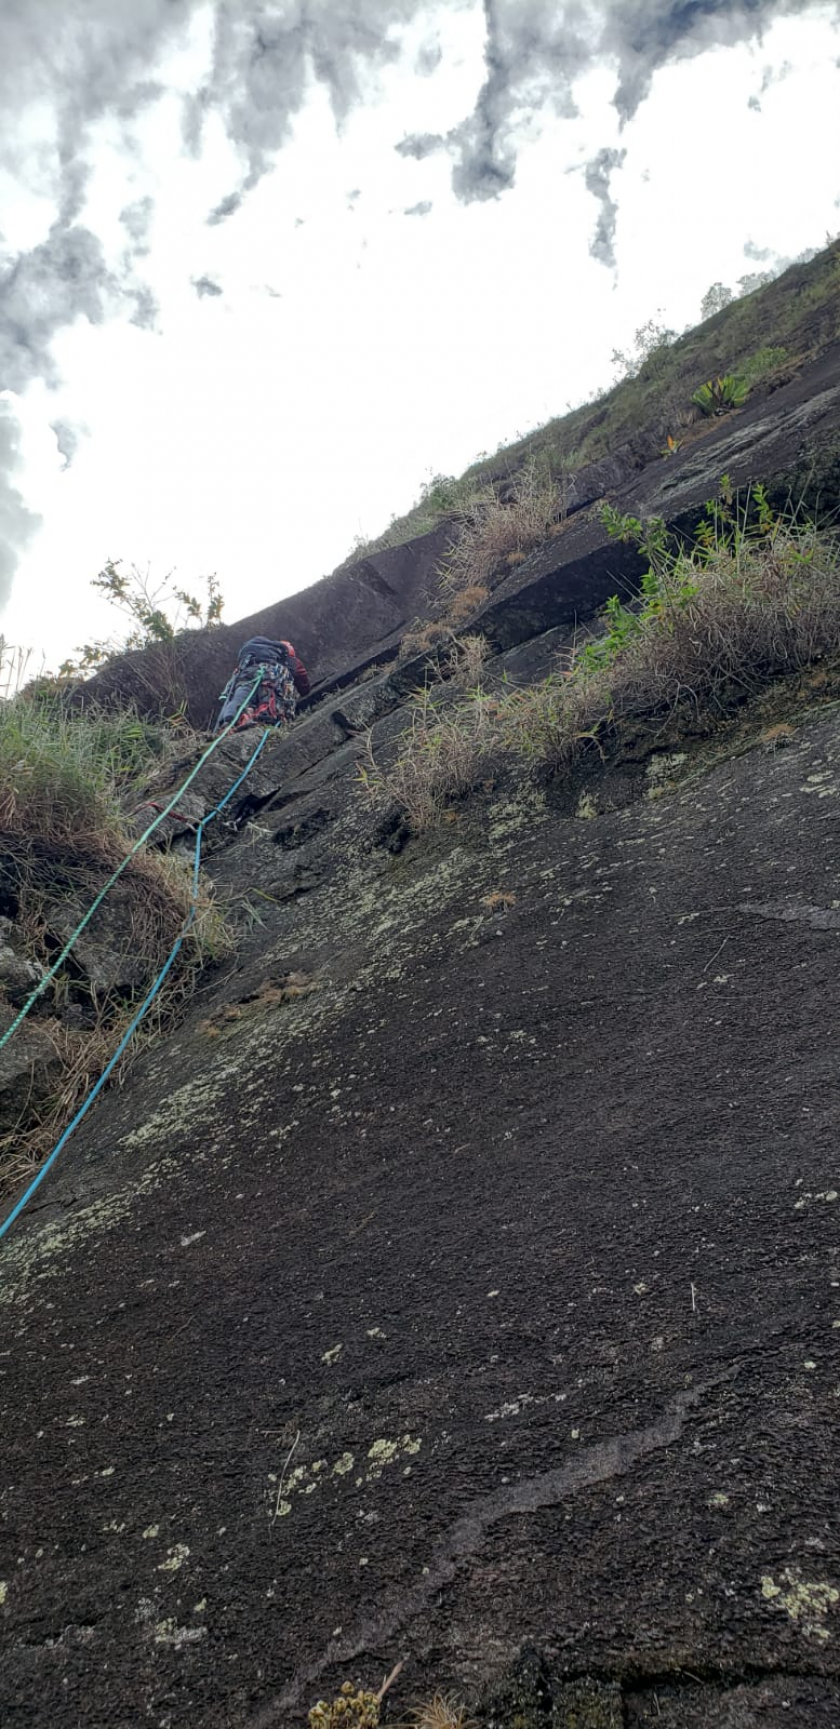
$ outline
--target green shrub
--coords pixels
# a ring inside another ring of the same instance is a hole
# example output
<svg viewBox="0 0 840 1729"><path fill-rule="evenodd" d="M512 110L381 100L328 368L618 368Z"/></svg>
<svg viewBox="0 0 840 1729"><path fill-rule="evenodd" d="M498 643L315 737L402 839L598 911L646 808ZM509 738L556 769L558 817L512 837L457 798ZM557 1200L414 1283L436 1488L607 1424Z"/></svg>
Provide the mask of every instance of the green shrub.
<svg viewBox="0 0 840 1729"><path fill-rule="evenodd" d="M128 651L155 648L171 649L182 632L189 628L210 628L220 624L224 603L218 579L212 574L205 577L206 598L202 599L174 584L171 572L153 588L149 569L143 572L135 565L123 570L121 560L109 560L90 584L130 621L130 628L121 638L99 639L79 647L59 668L59 678L72 679L86 675Z"/></svg>
<svg viewBox="0 0 840 1729"><path fill-rule="evenodd" d="M744 378L750 388L756 383L783 365L788 358L787 350L780 346L763 346L745 361L741 370Z"/></svg>

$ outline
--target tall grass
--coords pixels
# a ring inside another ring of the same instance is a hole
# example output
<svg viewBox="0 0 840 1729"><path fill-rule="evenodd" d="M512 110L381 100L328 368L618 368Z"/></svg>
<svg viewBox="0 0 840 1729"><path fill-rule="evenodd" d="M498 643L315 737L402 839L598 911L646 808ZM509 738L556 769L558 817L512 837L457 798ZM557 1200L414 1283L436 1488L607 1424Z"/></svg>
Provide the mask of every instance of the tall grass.
<svg viewBox="0 0 840 1729"><path fill-rule="evenodd" d="M159 769L171 746L168 729L145 722L134 710L103 710L90 705L82 711L60 690L37 690L0 704L0 833L4 838L36 836L58 849L100 857L104 862L127 849L124 795L129 787L135 789Z"/></svg>
<svg viewBox="0 0 840 1729"><path fill-rule="evenodd" d="M56 951L135 840L132 814L175 750L184 752L184 735L142 720L134 712L75 707L70 696L50 686L36 688L0 704L0 904L13 921L14 941L26 959L48 968ZM74 951L36 1006L29 1024L50 1041L56 1060L37 1072L12 1121L13 1098L0 1096L0 1186L21 1180L37 1166L99 1074L132 1017L133 1007L166 958L191 904L191 872L186 860L154 851L139 852L92 921L83 944ZM203 894L198 917L183 951L183 961L162 992L152 1025L163 1026L189 991L204 956L225 947L225 934L208 896ZM106 980L118 974L123 982L112 986Z"/></svg>
<svg viewBox="0 0 840 1729"><path fill-rule="evenodd" d="M410 708L409 725L392 764L385 768L374 755L371 732L366 737L366 755L358 770L360 788L373 807L385 808L395 805L404 812L416 833L431 828L441 821L449 803L471 791L479 777L482 764L495 739L491 706L480 689L467 702L442 711L436 707L430 686L416 693Z"/></svg>
<svg viewBox="0 0 840 1729"><path fill-rule="evenodd" d="M502 698L495 717L500 748L540 761L551 770L568 764L597 741L603 746L624 719L671 714L695 727L710 728L774 680L840 651L840 552L836 535L818 531L812 522L774 515L758 487L750 499L712 504L693 544L685 547L670 540L661 521L643 526L628 519L614 519L613 532L638 540L651 559L638 603L632 609L615 598L606 609L601 636L579 646L571 674Z"/></svg>
<svg viewBox="0 0 840 1729"><path fill-rule="evenodd" d="M522 689L491 694L479 684L470 697L439 711L425 694L416 704L394 760L388 766L377 762L370 739L362 780L366 795L378 805L397 804L418 831L439 821L449 801L476 786L505 756L553 773L567 771L587 751L619 751L622 725L629 720L669 716L679 729L709 730L778 678L840 653L840 545L836 536L793 514L774 515L760 487L740 503L727 492L710 506L690 545L673 541L661 520L646 524L606 513L613 534L637 541L650 560L638 599L629 605L614 596L590 640L578 643L570 669Z"/></svg>

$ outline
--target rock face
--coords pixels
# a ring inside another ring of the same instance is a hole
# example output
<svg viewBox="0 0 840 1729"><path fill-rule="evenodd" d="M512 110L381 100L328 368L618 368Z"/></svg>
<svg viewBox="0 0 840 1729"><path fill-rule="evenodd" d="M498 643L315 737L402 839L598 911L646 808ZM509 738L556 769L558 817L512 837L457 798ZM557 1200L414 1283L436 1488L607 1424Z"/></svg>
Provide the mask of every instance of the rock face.
<svg viewBox="0 0 840 1729"><path fill-rule="evenodd" d="M391 854L347 793L347 742L222 841L212 861L219 892L248 907L236 967L211 983L179 1033L139 1064L123 1093L110 1096L4 1255L3 1492L4 1723L292 1724L345 1675L377 1679L403 1654L411 1693L446 1683L476 1695L530 1643L547 1666L556 1722L712 1724L833 1724L839 1712L840 1581L835 1480L840 1302L836 1088L831 1030L840 1000L833 906L840 756L836 711L805 710L786 750L760 743L711 767L688 756L681 781L645 774L627 806L585 821L562 815L534 788L487 794L441 836ZM269 750L282 788L284 749L299 752L316 716Z"/></svg>
<svg viewBox="0 0 840 1729"><path fill-rule="evenodd" d="M416 615L424 613L437 586L437 569L453 535L449 523L416 540L364 559L297 594L232 625L190 634L177 645L175 674L178 694L186 693L190 718L196 726L207 726L215 712L218 694L235 664L240 645L251 636L283 637L292 641L319 682L346 677L352 670L395 656L402 633ZM92 680L89 688L100 698L131 696L141 709L154 704L167 673L159 649L128 655Z"/></svg>
<svg viewBox="0 0 840 1729"><path fill-rule="evenodd" d="M432 837L414 839L372 818L354 787L364 725L386 754L402 725L410 667L334 691L268 748L208 857L218 894L240 929L237 957L208 980L177 1033L146 1054L79 1132L2 1253L0 1565L3 1725L133 1729L140 1721L191 1729L305 1724L308 1707L350 1678L374 1686L403 1657L388 1720L437 1688L457 1690L496 1729L834 1729L840 1718L840 1541L836 1505L840 1313L836 827L840 810L840 718L817 680L779 693L786 727L767 733L758 715L709 744L650 750L583 798L514 778L489 784ZM503 670L541 677L571 622L562 584L582 579L576 607L599 605L616 560L572 522L553 578L541 554L490 602ZM248 734L224 746L195 790L206 808L242 767ZM734 420L679 484L686 511L716 469ZM777 477L797 463L799 431L776 456ZM830 472L830 416L821 446Z"/></svg>
<svg viewBox="0 0 840 1729"><path fill-rule="evenodd" d="M786 386L736 414L695 430L695 440L674 458L658 455L661 439L643 438L635 452L591 465L577 476L570 514L560 533L517 567L475 616L474 625L506 648L560 625L568 627L597 610L620 583L631 586L644 568L636 552L609 539L592 507L606 496L618 509L645 516L660 514L680 528L691 529L725 473L738 488L768 480L777 501L801 500L825 518L840 490L840 347L834 345ZM440 561L451 542L454 527L445 521L432 533L341 570L307 590L233 625L193 634L179 642L171 707L186 692L189 716L197 727L210 724L218 693L235 662L239 644L251 634L292 638L313 676L314 701L352 685L360 673L395 660L402 635L417 617L425 615L438 593ZM131 696L141 708L155 701L163 676L159 649L129 655L92 680L89 689L100 698Z"/></svg>

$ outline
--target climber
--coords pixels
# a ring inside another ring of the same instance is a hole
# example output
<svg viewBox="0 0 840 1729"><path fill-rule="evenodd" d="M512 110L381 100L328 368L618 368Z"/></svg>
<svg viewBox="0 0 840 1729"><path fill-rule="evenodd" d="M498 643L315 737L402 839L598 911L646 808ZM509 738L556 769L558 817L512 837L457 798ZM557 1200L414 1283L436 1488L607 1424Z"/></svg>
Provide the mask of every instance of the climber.
<svg viewBox="0 0 840 1729"><path fill-rule="evenodd" d="M256 636L245 642L240 652L236 667L219 698L221 706L213 729L216 733L229 724L252 690L253 694L236 722L236 731L256 725L275 726L291 721L296 713L297 697L307 695L310 688L309 677L292 644L286 640L274 641Z"/></svg>

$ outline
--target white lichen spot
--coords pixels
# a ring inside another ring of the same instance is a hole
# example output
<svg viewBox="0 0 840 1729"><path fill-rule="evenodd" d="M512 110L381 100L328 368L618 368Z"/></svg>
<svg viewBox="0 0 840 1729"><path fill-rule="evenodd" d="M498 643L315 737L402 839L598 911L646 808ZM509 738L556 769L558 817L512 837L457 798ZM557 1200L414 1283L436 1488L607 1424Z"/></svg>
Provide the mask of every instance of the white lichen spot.
<svg viewBox="0 0 840 1729"><path fill-rule="evenodd" d="M806 1371L812 1371L816 1369L817 1365L813 1359L809 1358L804 1360L803 1365Z"/></svg>
<svg viewBox="0 0 840 1729"><path fill-rule="evenodd" d="M840 1193L837 1189L831 1188L825 1191L820 1191L815 1193L807 1192L801 1196L795 1203L795 1210L802 1210L814 1202L820 1202L828 1204L836 1202Z"/></svg>
<svg viewBox="0 0 840 1729"><path fill-rule="evenodd" d="M726 1493L719 1491L715 1491L710 1497L708 1501L708 1506L712 1509L721 1509L729 1505L730 1501L730 1497Z"/></svg>
<svg viewBox="0 0 840 1729"><path fill-rule="evenodd" d="M380 1475L383 1467L393 1461L397 1453L399 1442L382 1438L375 1441L368 1451L368 1458L373 1462L369 1474Z"/></svg>
<svg viewBox="0 0 840 1729"><path fill-rule="evenodd" d="M840 1600L840 1591L825 1581L810 1581L802 1579L795 1569L784 1569L778 1585L770 1574L761 1576L760 1582L762 1597L774 1607L784 1611L806 1637L814 1637L824 1641L829 1638L829 1631L823 1624L827 1614Z"/></svg>
<svg viewBox="0 0 840 1729"><path fill-rule="evenodd" d="M193 1233L182 1236L180 1240L181 1247L185 1248L190 1246L202 1238L206 1233L205 1229Z"/></svg>
<svg viewBox="0 0 840 1729"><path fill-rule="evenodd" d="M355 1462L353 1453L345 1452L341 1456L335 1463L332 1468L332 1477L340 1477L345 1475L352 1471Z"/></svg>
<svg viewBox="0 0 840 1729"><path fill-rule="evenodd" d="M386 1338L386 1335L380 1327L374 1327L367 1330L367 1336L370 1338Z"/></svg>
<svg viewBox="0 0 840 1729"><path fill-rule="evenodd" d="M142 1534L143 1538L147 1540L151 1540L155 1538L159 1535L159 1526L156 1524L152 1524L145 1529Z"/></svg>
<svg viewBox="0 0 840 1729"><path fill-rule="evenodd" d="M168 1551L166 1559L159 1564L157 1571L176 1572L182 1567L190 1552L189 1547L183 1544L177 1544Z"/></svg>
<svg viewBox="0 0 840 1729"><path fill-rule="evenodd" d="M381 1438L374 1442L368 1452L368 1458L371 1463L366 1474L366 1482L373 1482L380 1478L384 1469L400 1457L407 1455L415 1455L420 1451L421 1442L419 1438L413 1438L410 1434L406 1434L397 1439Z"/></svg>
<svg viewBox="0 0 840 1729"><path fill-rule="evenodd" d="M506 1402L499 1408L485 1415L485 1421L492 1422L519 1415L523 1404L527 1399L527 1394L518 1400Z"/></svg>
<svg viewBox="0 0 840 1729"><path fill-rule="evenodd" d="M6 1581L0 1579L0 1606L2 1606L6 1601L8 1593L8 1585Z"/></svg>
<svg viewBox="0 0 840 1729"><path fill-rule="evenodd" d="M126 1527L124 1522L119 1522L115 1520L111 1520L102 1527L103 1533L108 1533L121 1534L125 1531Z"/></svg>
<svg viewBox="0 0 840 1729"><path fill-rule="evenodd" d="M324 1364L331 1365L336 1362L342 1351L343 1345L340 1343L329 1349L322 1355L321 1360Z"/></svg>
<svg viewBox="0 0 840 1729"><path fill-rule="evenodd" d="M100 1478L108 1478L114 1475L115 1471L115 1466L109 1466L101 1469L97 1474Z"/></svg>
<svg viewBox="0 0 840 1729"><path fill-rule="evenodd" d="M649 1288L646 1281L642 1280L632 1286L635 1294L640 1295L645 1294Z"/></svg>
<svg viewBox="0 0 840 1729"><path fill-rule="evenodd" d="M76 1428L84 1426L85 1422L85 1418L78 1415L74 1415L67 1419L67 1426Z"/></svg>
<svg viewBox="0 0 840 1729"><path fill-rule="evenodd" d="M207 1601L205 1597L194 1605L193 1613L198 1614L204 1613L207 1606Z"/></svg>
<svg viewBox="0 0 840 1729"><path fill-rule="evenodd" d="M173 1617L157 1623L154 1630L154 1639L157 1644L172 1646L177 1648L204 1640L207 1636L207 1630L204 1626L195 1628L178 1626Z"/></svg>

